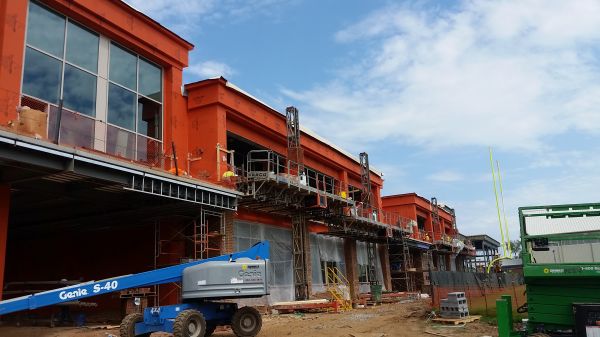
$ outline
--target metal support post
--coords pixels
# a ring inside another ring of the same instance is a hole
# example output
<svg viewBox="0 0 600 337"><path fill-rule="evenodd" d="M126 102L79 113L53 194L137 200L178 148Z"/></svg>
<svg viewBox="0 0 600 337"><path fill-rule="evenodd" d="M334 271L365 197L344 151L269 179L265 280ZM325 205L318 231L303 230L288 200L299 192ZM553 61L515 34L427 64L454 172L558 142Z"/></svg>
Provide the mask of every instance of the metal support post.
<svg viewBox="0 0 600 337"><path fill-rule="evenodd" d="M303 300L308 299L309 292L307 278L308 280L306 261L306 255L305 244L307 239L306 234L306 220L305 215L301 212L300 212L292 217L293 265L294 273L295 299L298 300Z"/></svg>

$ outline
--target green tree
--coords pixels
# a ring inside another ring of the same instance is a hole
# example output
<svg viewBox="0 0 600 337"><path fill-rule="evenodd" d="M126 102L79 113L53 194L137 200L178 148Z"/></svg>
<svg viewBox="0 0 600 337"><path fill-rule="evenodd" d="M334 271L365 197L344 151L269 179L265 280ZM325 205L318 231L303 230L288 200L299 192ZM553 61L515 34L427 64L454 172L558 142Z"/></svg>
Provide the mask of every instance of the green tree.
<svg viewBox="0 0 600 337"><path fill-rule="evenodd" d="M521 240L519 239L515 239L517 240L512 240L510 241L510 245L513 256L513 258L517 258L521 255L520 254L522 247Z"/></svg>

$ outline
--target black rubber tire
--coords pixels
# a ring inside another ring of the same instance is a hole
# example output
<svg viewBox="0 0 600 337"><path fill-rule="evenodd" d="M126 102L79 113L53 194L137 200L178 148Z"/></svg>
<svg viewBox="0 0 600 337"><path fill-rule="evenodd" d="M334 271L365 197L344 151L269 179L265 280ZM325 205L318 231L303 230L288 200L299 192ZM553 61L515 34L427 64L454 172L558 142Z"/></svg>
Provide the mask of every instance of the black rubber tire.
<svg viewBox="0 0 600 337"><path fill-rule="evenodd" d="M135 337L135 324L139 322L143 321L143 314L139 313L132 313L125 316L120 325L119 332L120 337ZM145 334L141 334L136 337L149 337L150 333Z"/></svg>
<svg viewBox="0 0 600 337"><path fill-rule="evenodd" d="M235 335L239 337L253 337L257 335L260 331L262 327L262 317L260 313L255 308L251 307L242 307L237 310L233 315L231 323L231 327Z"/></svg>
<svg viewBox="0 0 600 337"><path fill-rule="evenodd" d="M211 324L207 325L205 335L204 333L204 337L208 337L212 335L216 329L216 325L209 325Z"/></svg>
<svg viewBox="0 0 600 337"><path fill-rule="evenodd" d="M206 323L202 313L196 310L189 309L183 311L177 315L174 321L173 326L173 337L202 337L205 335L206 327Z"/></svg>

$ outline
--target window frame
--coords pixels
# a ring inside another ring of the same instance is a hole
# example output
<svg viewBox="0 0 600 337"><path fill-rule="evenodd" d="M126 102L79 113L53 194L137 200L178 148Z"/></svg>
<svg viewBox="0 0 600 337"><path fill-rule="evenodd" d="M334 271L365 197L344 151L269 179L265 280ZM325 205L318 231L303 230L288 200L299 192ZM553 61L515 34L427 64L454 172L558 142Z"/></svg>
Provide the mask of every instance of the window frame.
<svg viewBox="0 0 600 337"><path fill-rule="evenodd" d="M20 94L30 96L43 102L48 104L57 106L59 104L47 101L39 97L35 97L25 93L23 91L25 77L23 75L25 71L25 55L28 47L29 48L55 60L60 61L62 65L60 77L59 100L64 100L64 81L66 64L93 76L96 78L96 85L95 96L96 102L99 98L97 87L99 75L98 72L99 64L95 73L78 65L66 60L66 56L68 33L68 24L71 22L83 29L84 29L98 36L98 49L100 49L100 34L75 20L57 11L38 1L34 1L30 0L28 3L27 12L28 13L25 27L26 27L22 69L21 74L21 79ZM65 20L63 36L63 44L62 55L60 58L52 54L32 45L30 45L27 39L29 20L30 3L34 3L38 6L52 13L61 17ZM97 116L98 112L94 106L94 116L88 115L63 106L64 109L82 116L96 120L98 120Z"/></svg>
<svg viewBox="0 0 600 337"><path fill-rule="evenodd" d="M21 72L21 79L19 93L21 97L26 96L31 97L50 106L57 107L62 99L64 104L64 84L66 64L95 77L96 81L94 115L88 115L64 106L63 109L82 117L92 119L96 124L101 122L105 125L103 132L96 134L95 139L104 143L103 152L108 153L106 146L108 139L108 127L114 127L134 134L135 139L134 146L134 161L145 160L138 157L139 141L140 137L159 143L160 151L164 151L165 110L165 67L138 53L116 41L56 10L42 2L35 0L28 0L27 5L27 13L25 25L25 34ZM55 103L23 92L24 85L25 59L27 48L31 49L60 62L62 66L60 76L58 103ZM63 46L61 58L39 48L29 44L27 38L30 15L30 8L32 3L64 19ZM98 63L95 72L78 65L67 60L68 28L70 23L98 36ZM130 130L108 122L108 113L109 88L111 83L133 93L136 97L134 121L134 130ZM135 91L110 79L110 54L112 44L136 56L136 82ZM158 137L153 137L140 132L138 120L140 112L139 101L142 97L160 106L160 125L157 129ZM160 72L160 101L139 92L140 60L158 68ZM108 40L108 48L103 47L103 40ZM106 66L106 77L101 69ZM98 111L98 105L103 106L102 111ZM104 90L99 90L101 85L105 86ZM107 56L103 63L102 55Z"/></svg>
<svg viewBox="0 0 600 337"><path fill-rule="evenodd" d="M158 64L149 60L141 55L126 47L114 40L109 40L107 78L108 87L111 83L136 95L136 101L134 119L134 130L130 130L109 122L108 121L108 111L107 109L107 118L106 123L111 126L122 129L126 131L134 133L135 135L144 137L163 143L164 129L164 68ZM110 79L110 69L111 51L113 45L123 50L136 56L136 80L135 91L125 86ZM138 122L139 110L139 98L140 96L160 105L161 111L160 138L154 138L139 132ZM161 101L158 101L148 96L144 95L139 92L139 69L140 59L160 69L161 73L160 77L161 81L160 85L161 89ZM109 100L108 93L109 90L107 90L106 104L108 109L108 104ZM136 150L137 148L137 136L136 138Z"/></svg>

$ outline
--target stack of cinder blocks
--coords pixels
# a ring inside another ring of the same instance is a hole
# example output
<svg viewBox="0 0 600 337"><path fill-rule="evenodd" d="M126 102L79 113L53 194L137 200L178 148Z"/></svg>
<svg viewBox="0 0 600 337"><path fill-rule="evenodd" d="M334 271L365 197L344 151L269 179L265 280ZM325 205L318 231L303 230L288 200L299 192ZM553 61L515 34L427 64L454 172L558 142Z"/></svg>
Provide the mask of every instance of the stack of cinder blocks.
<svg viewBox="0 0 600 337"><path fill-rule="evenodd" d="M460 318L467 317L469 314L468 306L466 297L464 292L453 292L448 294L448 298L441 300L440 313L443 318Z"/></svg>

